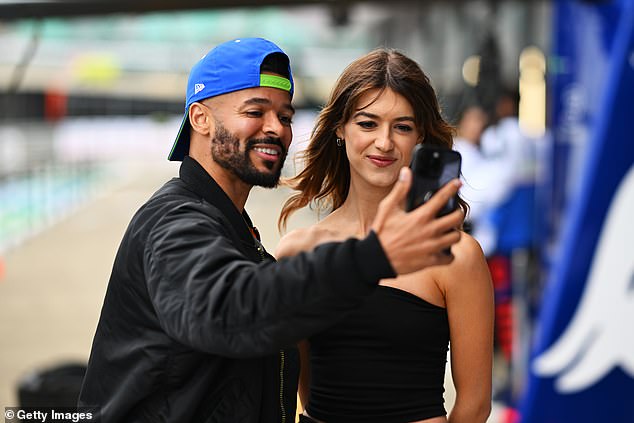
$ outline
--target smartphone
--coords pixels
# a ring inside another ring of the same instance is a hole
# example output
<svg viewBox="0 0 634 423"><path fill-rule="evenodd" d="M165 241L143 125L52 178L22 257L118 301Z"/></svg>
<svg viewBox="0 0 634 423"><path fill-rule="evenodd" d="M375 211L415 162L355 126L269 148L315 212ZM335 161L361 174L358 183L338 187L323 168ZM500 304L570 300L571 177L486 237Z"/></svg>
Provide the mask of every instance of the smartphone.
<svg viewBox="0 0 634 423"><path fill-rule="evenodd" d="M446 148L432 145L418 144L414 149L410 166L412 170L413 176L412 186L408 195L407 206L408 210L412 210L418 207L430 199L434 193L451 180L460 177L461 167L461 155L456 151ZM458 205L458 197L454 195L444 206L437 215L442 216L448 214L457 209Z"/></svg>

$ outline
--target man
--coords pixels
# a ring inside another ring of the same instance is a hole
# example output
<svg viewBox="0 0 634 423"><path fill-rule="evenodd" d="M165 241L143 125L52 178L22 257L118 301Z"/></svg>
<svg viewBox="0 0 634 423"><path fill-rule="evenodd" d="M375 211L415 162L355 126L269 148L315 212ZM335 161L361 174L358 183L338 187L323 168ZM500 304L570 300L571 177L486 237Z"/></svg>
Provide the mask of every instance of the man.
<svg viewBox="0 0 634 423"><path fill-rule="evenodd" d="M252 185L276 186L291 137L293 81L288 58L275 44L262 39L241 39L218 45L192 68L188 83L186 113L169 159L182 161L180 176L166 183L133 217L116 257L78 404L100 409L101 423L120 422L290 422L294 421L298 367L295 343L330 324L361 303L381 279L452 261L440 252L460 239L457 231L450 231L463 220L460 211L440 219L433 218L446 200L457 192L458 183L448 186L426 205L409 214L401 208L412 177L406 170L390 196L381 205L372 230L365 239L323 245L311 252L275 262L261 245L244 207Z"/></svg>

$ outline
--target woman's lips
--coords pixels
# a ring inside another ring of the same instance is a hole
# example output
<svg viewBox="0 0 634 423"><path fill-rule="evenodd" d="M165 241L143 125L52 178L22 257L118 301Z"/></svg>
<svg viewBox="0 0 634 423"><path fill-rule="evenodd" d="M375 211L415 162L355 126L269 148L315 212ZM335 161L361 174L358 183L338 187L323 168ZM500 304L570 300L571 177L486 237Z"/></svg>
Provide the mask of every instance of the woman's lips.
<svg viewBox="0 0 634 423"><path fill-rule="evenodd" d="M397 160L394 158L379 156L378 156L371 155L366 157L376 166L379 167L385 167L389 166Z"/></svg>

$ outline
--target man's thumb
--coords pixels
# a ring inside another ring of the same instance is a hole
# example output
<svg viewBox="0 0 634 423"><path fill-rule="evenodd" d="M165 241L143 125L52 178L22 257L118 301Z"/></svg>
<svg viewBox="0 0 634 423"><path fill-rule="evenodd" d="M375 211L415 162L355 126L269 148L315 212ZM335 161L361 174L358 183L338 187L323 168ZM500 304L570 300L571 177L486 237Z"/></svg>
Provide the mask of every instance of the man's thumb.
<svg viewBox="0 0 634 423"><path fill-rule="evenodd" d="M407 167L403 167L400 171L398 179L396 183L390 192L379 204L377 214L372 225L372 230L379 234L388 216L395 208L399 206L403 208L404 201L411 185L411 170Z"/></svg>
<svg viewBox="0 0 634 423"><path fill-rule="evenodd" d="M411 171L408 167L402 167L399 174L398 180L386 198L387 202L391 205L404 203L406 197L411 185L412 176Z"/></svg>

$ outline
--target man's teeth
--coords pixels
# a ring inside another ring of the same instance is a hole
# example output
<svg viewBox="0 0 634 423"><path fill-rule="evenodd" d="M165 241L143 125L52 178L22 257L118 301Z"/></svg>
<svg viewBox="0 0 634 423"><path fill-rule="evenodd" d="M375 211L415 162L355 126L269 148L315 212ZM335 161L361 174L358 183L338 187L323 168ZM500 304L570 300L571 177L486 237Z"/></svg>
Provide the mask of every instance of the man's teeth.
<svg viewBox="0 0 634 423"><path fill-rule="evenodd" d="M254 150L260 152L271 155L279 155L279 153L277 150L269 148L255 147Z"/></svg>

